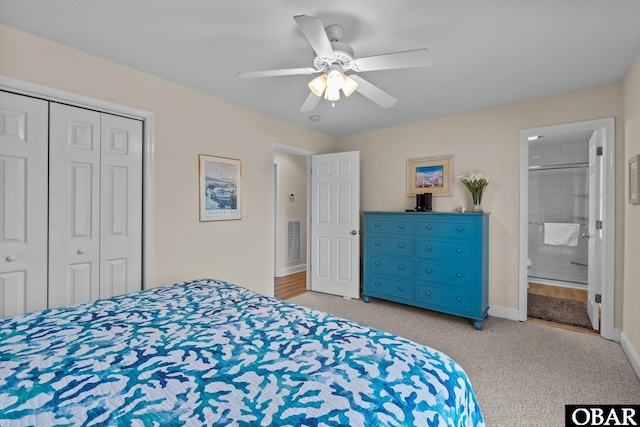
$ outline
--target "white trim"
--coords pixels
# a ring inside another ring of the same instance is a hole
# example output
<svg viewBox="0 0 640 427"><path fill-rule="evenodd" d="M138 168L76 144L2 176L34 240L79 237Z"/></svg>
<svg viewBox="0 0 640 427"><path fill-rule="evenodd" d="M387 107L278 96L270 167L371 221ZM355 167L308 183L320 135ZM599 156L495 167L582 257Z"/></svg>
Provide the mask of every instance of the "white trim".
<svg viewBox="0 0 640 427"><path fill-rule="evenodd" d="M519 320L525 321L527 308L527 263L528 241L527 225L528 217L528 178L529 136L576 130L592 130L597 131L601 140L597 142L603 147L603 171L605 186L603 193L603 231L601 278L602 312L600 332L605 339L615 340L614 317L615 231L615 117L606 118L530 129L520 130L520 216L519 239Z"/></svg>
<svg viewBox="0 0 640 427"><path fill-rule="evenodd" d="M74 93L0 75L0 89L24 95L67 104L127 117L143 121L144 134L143 139L144 148L143 157L143 232L142 289L152 288L155 281L154 258L154 217L153 213L154 201L154 115L150 112Z"/></svg>
<svg viewBox="0 0 640 427"><path fill-rule="evenodd" d="M270 284L269 295L273 297L274 293L275 261L275 230L274 226L275 218L275 205L274 200L275 194L275 168L270 167L270 183L271 193L270 197L271 233L271 240L270 253L271 261ZM280 151L307 157L307 167L308 177L311 166L311 157L315 152L300 148L272 142L270 149L270 164L273 165L275 161L275 151ZM309 239L311 215L310 205L311 199L311 186L310 179L307 179L307 215L306 219L307 229L307 245L306 266L310 266L310 249L311 239ZM307 274L307 289L309 289L309 282L310 274Z"/></svg>
<svg viewBox="0 0 640 427"><path fill-rule="evenodd" d="M282 268L283 269L278 269L275 277L282 277L286 276L303 271L305 271L307 268L306 264L302 264L297 266Z"/></svg>
<svg viewBox="0 0 640 427"><path fill-rule="evenodd" d="M620 331L620 343L627 357L635 372L640 380L640 357L623 331Z"/></svg>
<svg viewBox="0 0 640 427"><path fill-rule="evenodd" d="M493 317L503 318L509 320L518 321L518 314L519 314L518 310L509 308L494 306L489 306L489 315Z"/></svg>

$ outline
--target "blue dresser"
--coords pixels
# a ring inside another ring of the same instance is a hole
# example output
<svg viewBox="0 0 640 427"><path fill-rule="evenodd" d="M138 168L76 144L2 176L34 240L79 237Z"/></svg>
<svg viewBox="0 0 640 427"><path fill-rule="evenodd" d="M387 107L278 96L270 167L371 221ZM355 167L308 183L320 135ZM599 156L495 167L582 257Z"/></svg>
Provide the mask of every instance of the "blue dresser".
<svg viewBox="0 0 640 427"><path fill-rule="evenodd" d="M388 212L364 212L364 257L363 261L364 301L368 304L371 296L473 319L475 329L482 330L482 322L488 315L488 243L489 213Z"/></svg>

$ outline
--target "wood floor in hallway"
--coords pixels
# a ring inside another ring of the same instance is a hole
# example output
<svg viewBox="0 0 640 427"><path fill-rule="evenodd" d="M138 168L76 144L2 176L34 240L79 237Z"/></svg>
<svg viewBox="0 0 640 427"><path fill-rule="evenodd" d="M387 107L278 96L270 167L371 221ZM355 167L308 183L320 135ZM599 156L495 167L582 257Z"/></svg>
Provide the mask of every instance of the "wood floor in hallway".
<svg viewBox="0 0 640 427"><path fill-rule="evenodd" d="M289 299L306 292L306 271L300 272L281 277L275 277L274 282L274 293L275 297L284 300Z"/></svg>

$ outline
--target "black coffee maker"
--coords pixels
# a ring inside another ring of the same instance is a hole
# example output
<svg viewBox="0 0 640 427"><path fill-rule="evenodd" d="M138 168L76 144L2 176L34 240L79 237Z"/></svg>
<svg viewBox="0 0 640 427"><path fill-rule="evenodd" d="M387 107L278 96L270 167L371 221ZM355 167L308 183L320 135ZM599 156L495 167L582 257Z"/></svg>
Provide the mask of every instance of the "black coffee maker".
<svg viewBox="0 0 640 427"><path fill-rule="evenodd" d="M426 192L428 193L418 194L416 196L416 206L415 211L424 212L432 212L432 193Z"/></svg>

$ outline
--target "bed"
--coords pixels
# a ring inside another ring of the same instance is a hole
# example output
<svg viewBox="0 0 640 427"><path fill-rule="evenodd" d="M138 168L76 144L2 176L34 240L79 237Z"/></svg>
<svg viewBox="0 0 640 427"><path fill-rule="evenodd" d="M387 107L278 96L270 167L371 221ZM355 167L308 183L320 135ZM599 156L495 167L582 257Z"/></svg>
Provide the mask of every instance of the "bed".
<svg viewBox="0 0 640 427"><path fill-rule="evenodd" d="M344 319L265 296L233 284L209 279L202 279L97 301L0 319L0 426L180 426L337 425L360 426L484 426L482 414L465 372L454 360L434 349Z"/></svg>

